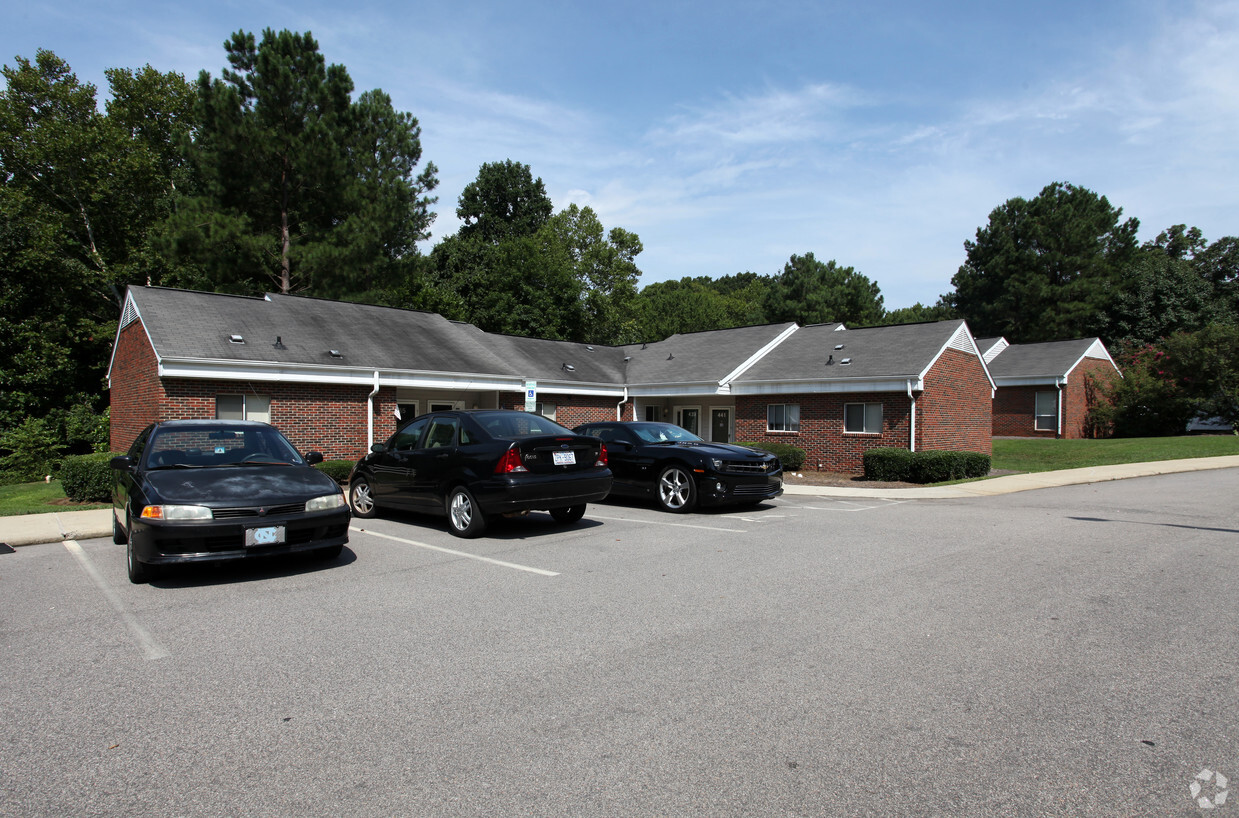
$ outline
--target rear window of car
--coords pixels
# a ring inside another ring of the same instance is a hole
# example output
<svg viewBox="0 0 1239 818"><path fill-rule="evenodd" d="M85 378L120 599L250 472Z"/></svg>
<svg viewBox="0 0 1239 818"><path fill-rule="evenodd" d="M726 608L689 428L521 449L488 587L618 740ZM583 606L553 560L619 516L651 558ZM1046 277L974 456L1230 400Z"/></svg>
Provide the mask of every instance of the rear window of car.
<svg viewBox="0 0 1239 818"><path fill-rule="evenodd" d="M497 412L474 414L474 420L492 437L509 438L539 435L573 435L572 431L540 415L522 412Z"/></svg>

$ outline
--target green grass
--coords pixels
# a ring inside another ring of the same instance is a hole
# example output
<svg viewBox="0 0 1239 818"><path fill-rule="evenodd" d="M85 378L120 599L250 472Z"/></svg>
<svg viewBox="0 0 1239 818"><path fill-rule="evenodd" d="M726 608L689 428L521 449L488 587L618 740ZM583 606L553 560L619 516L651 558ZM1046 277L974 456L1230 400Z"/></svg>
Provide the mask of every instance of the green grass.
<svg viewBox="0 0 1239 818"><path fill-rule="evenodd" d="M109 504L68 504L61 484L58 480L49 483L39 482L0 486L0 516L5 516L107 508Z"/></svg>
<svg viewBox="0 0 1239 818"><path fill-rule="evenodd" d="M992 461L993 469L1023 472L1041 472L1127 463L1148 462L1229 455L1239 455L1239 435L1201 435L1197 436L1089 440L1019 439L994 439Z"/></svg>

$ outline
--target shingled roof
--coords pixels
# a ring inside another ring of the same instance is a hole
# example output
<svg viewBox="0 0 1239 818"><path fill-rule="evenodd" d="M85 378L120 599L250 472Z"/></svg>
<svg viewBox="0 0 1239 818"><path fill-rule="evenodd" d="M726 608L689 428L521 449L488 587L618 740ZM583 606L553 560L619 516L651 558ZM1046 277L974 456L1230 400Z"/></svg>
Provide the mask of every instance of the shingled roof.
<svg viewBox="0 0 1239 818"><path fill-rule="evenodd" d="M788 383L798 389L812 385L822 391L865 390L922 379L945 349L956 348L975 355L977 351L964 321L954 321L847 329L838 324L813 325L802 328L781 344L776 355L768 357L755 365L737 379L735 391L746 392L768 391L770 384Z"/></svg>
<svg viewBox="0 0 1239 818"><path fill-rule="evenodd" d="M673 335L656 343L617 346L595 345L495 334L433 313L277 294L253 297L136 286L128 291L120 326L121 330L140 318L165 376L261 379L370 384L380 377L386 384L448 388L522 389L524 380L537 380L540 389L583 394L647 395L778 391L780 387L826 391L903 388L904 381L922 379L939 355L951 346L976 354L976 348L962 320L846 330L840 323L800 327L793 322Z"/></svg>
<svg viewBox="0 0 1239 818"><path fill-rule="evenodd" d="M997 386L1005 386L1024 384L1049 383L1069 377L1070 373L1086 358L1105 360L1115 365L1099 338L1089 338L1065 341L1030 344L1016 344L1008 346L995 356L988 365Z"/></svg>

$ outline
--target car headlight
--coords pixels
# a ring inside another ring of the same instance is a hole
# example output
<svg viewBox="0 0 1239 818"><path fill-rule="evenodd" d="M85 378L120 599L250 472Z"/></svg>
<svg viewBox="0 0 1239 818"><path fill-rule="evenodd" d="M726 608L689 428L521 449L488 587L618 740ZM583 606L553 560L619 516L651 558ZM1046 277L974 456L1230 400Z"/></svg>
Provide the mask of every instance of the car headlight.
<svg viewBox="0 0 1239 818"><path fill-rule="evenodd" d="M213 519L212 510L208 507L192 505L151 505L143 508L140 516L145 519L164 520L208 520Z"/></svg>
<svg viewBox="0 0 1239 818"><path fill-rule="evenodd" d="M723 460L720 458L711 458L710 462L712 466L715 470L721 470L723 465Z"/></svg>
<svg viewBox="0 0 1239 818"><path fill-rule="evenodd" d="M336 493L320 496L307 501L305 508L307 512L316 511L325 511L344 507L346 503L342 493Z"/></svg>

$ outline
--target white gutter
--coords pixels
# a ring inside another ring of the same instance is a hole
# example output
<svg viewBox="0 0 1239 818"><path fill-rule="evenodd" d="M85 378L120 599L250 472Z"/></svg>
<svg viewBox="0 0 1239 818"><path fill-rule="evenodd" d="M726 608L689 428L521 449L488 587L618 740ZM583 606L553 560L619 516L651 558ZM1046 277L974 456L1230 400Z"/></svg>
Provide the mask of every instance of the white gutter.
<svg viewBox="0 0 1239 818"><path fill-rule="evenodd" d="M367 401L368 417L367 452L374 442L374 399L380 389L380 373L376 369L373 374L373 390L369 393Z"/></svg>
<svg viewBox="0 0 1239 818"><path fill-rule="evenodd" d="M907 394L911 402L910 423L910 443L909 448L911 452L916 452L916 399L913 394L912 385L910 378L907 382Z"/></svg>

